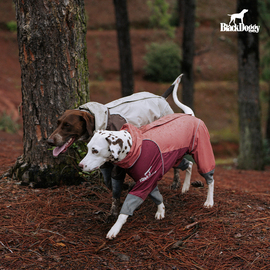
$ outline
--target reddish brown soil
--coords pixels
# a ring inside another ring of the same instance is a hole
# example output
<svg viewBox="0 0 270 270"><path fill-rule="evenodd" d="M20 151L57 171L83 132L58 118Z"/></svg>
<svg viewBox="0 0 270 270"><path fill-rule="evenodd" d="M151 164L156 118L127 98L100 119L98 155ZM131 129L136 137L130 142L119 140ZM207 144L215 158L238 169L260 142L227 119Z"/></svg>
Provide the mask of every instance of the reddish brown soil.
<svg viewBox="0 0 270 270"><path fill-rule="evenodd" d="M160 183L160 188L166 207L166 218L160 222L154 219L155 207L148 198L124 226L116 240L108 241L105 237L112 224L106 222L111 202L111 193L104 187L99 179L76 186L64 186L47 189L32 189L21 185L15 180L3 177L0 181L0 269L140 269L270 269L270 167L263 172L236 170L232 164L222 166L217 166L215 174L215 206L211 209L204 209L202 206L206 198L207 188L191 188L187 194L181 195L180 190L174 191L170 190L173 172L169 172ZM0 131L0 175L9 168L23 151L21 134L11 135ZM192 181L202 181L201 177L193 167ZM222 145L217 145L218 153L224 153ZM127 195L125 190L122 199Z"/></svg>
<svg viewBox="0 0 270 270"><path fill-rule="evenodd" d="M160 222L154 219L155 207L148 198L124 226L118 237L110 242L105 237L112 224L105 221L109 212L112 194L98 180L84 183L78 186L64 186L47 189L33 189L19 185L15 180L4 178L0 181L0 269L270 269L270 168L263 172L237 170L231 167L217 166L215 174L215 206L211 209L204 209L202 206L206 198L206 188L191 188L187 194L181 195L181 191L171 191L170 187L173 171L169 172L160 183L160 188L166 207L166 218ZM2 153L0 158L1 172L14 163L17 157L23 151L19 136L4 136L0 143ZM194 167L192 181L202 180Z"/></svg>

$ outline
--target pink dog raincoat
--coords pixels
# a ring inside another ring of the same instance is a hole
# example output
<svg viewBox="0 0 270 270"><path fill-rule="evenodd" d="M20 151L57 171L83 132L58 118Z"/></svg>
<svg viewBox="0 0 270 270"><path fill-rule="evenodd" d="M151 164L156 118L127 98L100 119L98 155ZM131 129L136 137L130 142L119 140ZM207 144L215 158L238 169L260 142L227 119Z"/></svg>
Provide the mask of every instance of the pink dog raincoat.
<svg viewBox="0 0 270 270"><path fill-rule="evenodd" d="M163 117L149 124L144 126L139 129L130 124L125 124L121 130L126 130L132 135L132 146L130 151L126 157L122 161L115 163L120 167L128 169L127 172L134 180L136 184L129 194L139 197L143 200L157 187L157 183L170 168L175 167L180 163L184 155L188 154L192 155L197 165L199 174L205 175L214 170L215 166L215 161L210 141L209 133L203 121L193 116L182 114L171 114Z"/></svg>

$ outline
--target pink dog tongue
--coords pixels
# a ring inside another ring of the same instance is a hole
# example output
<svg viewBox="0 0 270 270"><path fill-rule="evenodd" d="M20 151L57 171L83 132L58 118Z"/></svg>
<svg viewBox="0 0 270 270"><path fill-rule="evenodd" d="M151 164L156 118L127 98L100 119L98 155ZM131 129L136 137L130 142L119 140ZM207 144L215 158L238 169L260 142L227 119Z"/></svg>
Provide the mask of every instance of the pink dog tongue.
<svg viewBox="0 0 270 270"><path fill-rule="evenodd" d="M72 138L68 140L65 144L60 147L56 147L53 151L53 156L56 157L61 153L63 153L67 150L70 145L72 145L75 140L75 138Z"/></svg>

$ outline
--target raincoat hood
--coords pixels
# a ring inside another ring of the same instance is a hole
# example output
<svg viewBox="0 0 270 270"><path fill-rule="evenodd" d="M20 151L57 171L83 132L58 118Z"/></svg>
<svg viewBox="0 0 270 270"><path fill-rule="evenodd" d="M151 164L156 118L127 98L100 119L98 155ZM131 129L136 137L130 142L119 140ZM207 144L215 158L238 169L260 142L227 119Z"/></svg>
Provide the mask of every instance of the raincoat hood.
<svg viewBox="0 0 270 270"><path fill-rule="evenodd" d="M130 123L136 127L140 127L148 124L166 115L174 113L165 98L156 95L148 92L140 92L129 96L121 98L111 102L104 105L96 102L89 102L85 104L80 106L79 109L88 111L95 116L95 130L107 129L110 121L110 117L113 115L117 115L121 116L126 123Z"/></svg>

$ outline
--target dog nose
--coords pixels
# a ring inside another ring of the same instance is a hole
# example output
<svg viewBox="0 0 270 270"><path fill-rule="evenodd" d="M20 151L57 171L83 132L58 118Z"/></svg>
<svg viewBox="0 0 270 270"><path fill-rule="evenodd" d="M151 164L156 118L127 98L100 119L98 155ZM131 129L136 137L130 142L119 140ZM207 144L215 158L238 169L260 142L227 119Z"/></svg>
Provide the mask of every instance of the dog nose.
<svg viewBox="0 0 270 270"><path fill-rule="evenodd" d="M82 168L85 166L81 163L79 163L79 167Z"/></svg>
<svg viewBox="0 0 270 270"><path fill-rule="evenodd" d="M52 138L48 138L47 141L48 144L50 145L54 145L54 140Z"/></svg>

